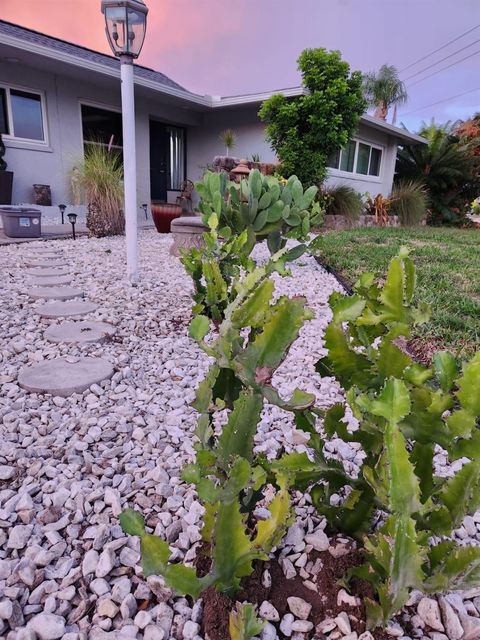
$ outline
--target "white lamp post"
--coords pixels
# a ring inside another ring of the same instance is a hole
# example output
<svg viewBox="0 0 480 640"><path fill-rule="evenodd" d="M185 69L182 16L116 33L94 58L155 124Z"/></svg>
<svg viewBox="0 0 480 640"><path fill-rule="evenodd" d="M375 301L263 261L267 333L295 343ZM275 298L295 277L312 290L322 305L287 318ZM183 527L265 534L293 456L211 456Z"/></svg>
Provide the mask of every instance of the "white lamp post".
<svg viewBox="0 0 480 640"><path fill-rule="evenodd" d="M127 259L127 275L131 282L135 283L137 279L137 211L135 118L133 60L138 57L142 48L145 36L148 9L142 0L102 0L101 9L105 17L106 32L110 46L115 56L119 57L121 64L121 85L123 136L123 152L124 174L125 224Z"/></svg>

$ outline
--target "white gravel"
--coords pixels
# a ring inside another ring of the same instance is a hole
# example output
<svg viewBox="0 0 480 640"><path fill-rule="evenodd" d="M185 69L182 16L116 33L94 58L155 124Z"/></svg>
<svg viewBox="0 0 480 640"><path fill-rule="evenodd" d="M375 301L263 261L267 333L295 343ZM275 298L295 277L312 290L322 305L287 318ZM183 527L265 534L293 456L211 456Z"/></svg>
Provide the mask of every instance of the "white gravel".
<svg viewBox="0 0 480 640"><path fill-rule="evenodd" d="M33 244L0 247L0 267L3 275L0 302L0 635L8 640L89 639L201 640L202 604L174 597L159 577L141 578L137 540L124 536L117 519L124 506L137 507L169 542L177 559L193 561L203 512L192 488L179 480L180 468L193 457L192 434L196 413L188 406L209 362L187 334L191 307L190 282L178 260L169 256L170 237L147 231L140 234L141 285L133 289L124 279L124 240L120 238L51 241L40 246L60 248L76 272L71 285L83 289L87 299L98 304L97 310L83 319L113 323L117 333L102 344L55 344L44 339L45 329L63 320L41 318L33 312L43 301L32 302L26 294L29 279L23 272ZM316 317L306 327L272 381L286 397L296 385L316 394L320 405L326 407L342 398L342 392L335 380L316 375L313 365L324 352L321 334L330 318L328 296L341 285L310 258L303 257L292 268L292 278L276 278L279 294L305 294ZM28 394L17 385L18 370L31 363L66 355L102 357L115 367L113 378L67 398ZM329 540L324 532L325 522L317 517L306 496L296 494L297 522L286 535L280 560L285 574L302 576L306 587L316 590L315 579L320 567L307 559L311 549L329 549L334 556L344 554L348 540ZM471 635L479 630L480 589L430 602L417 598L413 637L460 640L460 629ZM276 407L265 407L256 441L257 449L272 457L281 448L303 450L308 442L304 434L295 429L289 416ZM263 603L261 613L294 640L303 640L311 636L307 607L291 598L290 611L281 621L269 602ZM319 624L330 639L360 640L349 631L348 594L344 594L345 616ZM361 450L338 440L328 444L330 453L341 457L348 471L354 471L361 460ZM458 537L466 542L479 539L479 514L465 522ZM263 631L262 640L278 638L276 627L270 622ZM391 626L391 635L408 638L400 627ZM154 597L158 603L139 608L139 604ZM266 585L272 580L266 570L261 580Z"/></svg>

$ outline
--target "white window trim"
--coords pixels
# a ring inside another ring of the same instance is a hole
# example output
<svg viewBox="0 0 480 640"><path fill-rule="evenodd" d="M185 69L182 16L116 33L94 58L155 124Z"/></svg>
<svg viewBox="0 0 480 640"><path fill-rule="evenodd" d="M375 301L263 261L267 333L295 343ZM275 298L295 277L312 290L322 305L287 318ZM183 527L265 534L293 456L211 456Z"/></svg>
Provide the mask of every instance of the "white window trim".
<svg viewBox="0 0 480 640"><path fill-rule="evenodd" d="M97 143L86 141L84 139L83 125L82 112L82 106L88 106L116 113L122 113L121 107L113 106L110 104L100 102L86 99L80 99L78 103L78 110L80 125L80 138L81 148L83 149L85 143L94 144ZM113 148L121 149L123 152L123 146L113 145ZM109 146L107 144L103 143L105 146Z"/></svg>
<svg viewBox="0 0 480 640"><path fill-rule="evenodd" d="M7 113L9 131L14 132L13 120L10 91L11 89L33 94L40 97L42 120L44 139L42 140L20 137L10 133L2 135L3 140L13 143L19 143L19 146L28 146L33 145L45 148L49 148L49 137L47 113L46 100L46 96L44 90L34 89L22 85L8 84L0 83L0 89L4 89L6 93Z"/></svg>
<svg viewBox="0 0 480 640"><path fill-rule="evenodd" d="M383 145L377 143L373 143L368 140L354 136L349 140L356 142L354 161L353 165L356 170L357 164L357 158L359 150L359 143L365 144L373 148L379 149L382 153L380 161L380 169L378 177L366 174L361 174L354 171L351 172L345 171L331 167L327 167L328 174L332 176L351 179L351 180L372 182L375 183L382 183L384 170L384 162L386 147Z"/></svg>

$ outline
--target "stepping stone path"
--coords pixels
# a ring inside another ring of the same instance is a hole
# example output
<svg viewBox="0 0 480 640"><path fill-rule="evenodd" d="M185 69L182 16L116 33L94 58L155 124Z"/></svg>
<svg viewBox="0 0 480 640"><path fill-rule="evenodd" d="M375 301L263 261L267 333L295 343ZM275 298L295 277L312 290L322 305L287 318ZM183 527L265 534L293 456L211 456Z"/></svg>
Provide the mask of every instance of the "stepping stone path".
<svg viewBox="0 0 480 640"><path fill-rule="evenodd" d="M49 259L56 260L60 259L64 256L62 254L54 253L33 253L32 256L33 258L43 260L51 260Z"/></svg>
<svg viewBox="0 0 480 640"><path fill-rule="evenodd" d="M35 310L42 318L48 318L71 317L85 315L94 311L97 309L97 304L87 301L73 300L62 302L48 303L36 308Z"/></svg>
<svg viewBox="0 0 480 640"><path fill-rule="evenodd" d="M25 368L19 373L18 384L25 390L35 393L47 393L57 396L66 397L75 393L81 393L93 384L97 384L113 376L113 366L108 362L100 358L85 357L71 363L67 358L58 358Z"/></svg>
<svg viewBox="0 0 480 640"><path fill-rule="evenodd" d="M48 287L38 287L31 289L26 292L32 299L44 299L69 300L78 297L84 297L84 292L80 289L69 287Z"/></svg>
<svg viewBox="0 0 480 640"><path fill-rule="evenodd" d="M71 273L65 268L60 267L58 268L44 268L30 269L25 271L26 275L39 277L66 276Z"/></svg>
<svg viewBox="0 0 480 640"><path fill-rule="evenodd" d="M26 266L31 267L44 267L48 268L57 267L64 267L68 266L64 259L48 259L38 258L37 261L31 259L26 262Z"/></svg>
<svg viewBox="0 0 480 640"><path fill-rule="evenodd" d="M43 318L53 318L83 315L96 310L97 304L73 299L83 298L85 294L81 289L65 286L71 283L72 277L65 268L68 264L61 251L46 247L34 249L33 254L26 259L27 267L36 267L25 271L28 275L37 277L33 284L40 285L25 292L33 299L41 299L60 300L42 305L35 311ZM28 391L35 393L47 393L57 396L66 397L74 393L82 393L93 384L97 384L112 377L114 371L112 365L104 359L90 357L72 358L64 357L45 361L22 369L18 377L18 385ZM67 321L49 327L45 332L45 338L53 342L76 343L101 343L116 332L116 328L108 323L93 321Z"/></svg>
<svg viewBox="0 0 480 640"><path fill-rule="evenodd" d="M54 254L59 255L57 254L63 255L63 251L60 249L56 249L47 247L39 248L41 247L37 247L33 249L36 254Z"/></svg>
<svg viewBox="0 0 480 640"><path fill-rule="evenodd" d="M67 275L65 276L57 276L41 277L37 277L32 283L32 284L45 287L53 287L63 285L67 285L71 284L72 280L71 276Z"/></svg>
<svg viewBox="0 0 480 640"><path fill-rule="evenodd" d="M116 329L108 323L96 321L68 321L58 325L51 325L45 332L44 337L53 342L63 342L70 343L74 342L83 343L96 342L100 343L115 333Z"/></svg>

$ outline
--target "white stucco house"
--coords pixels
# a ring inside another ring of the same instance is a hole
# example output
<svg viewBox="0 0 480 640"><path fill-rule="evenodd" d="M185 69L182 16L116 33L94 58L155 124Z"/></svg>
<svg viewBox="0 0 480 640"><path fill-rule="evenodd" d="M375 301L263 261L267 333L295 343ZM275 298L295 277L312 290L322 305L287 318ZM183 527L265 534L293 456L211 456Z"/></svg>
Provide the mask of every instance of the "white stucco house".
<svg viewBox="0 0 480 640"><path fill-rule="evenodd" d="M122 147L120 100L119 62L113 57L0 20L0 128L6 148L5 160L14 174L12 203L33 203L33 184L46 184L51 186L53 204L72 202L70 177L73 166L81 159L86 145L102 143ZM218 134L226 128L234 129L238 138L235 153L239 158L259 154L263 162L274 162L276 158L265 139L264 126L257 115L260 104L272 93L223 97L193 94L161 73L137 64L135 70L137 159L138 167L138 204L160 201L175 201L181 182L186 178L197 180L214 156L225 152ZM356 134L346 148L338 153L329 174L329 182L347 182L361 192L390 194L398 144L420 144L424 142L419 136L364 114ZM300 95L302 87L281 90L287 96Z"/></svg>

